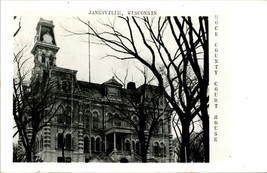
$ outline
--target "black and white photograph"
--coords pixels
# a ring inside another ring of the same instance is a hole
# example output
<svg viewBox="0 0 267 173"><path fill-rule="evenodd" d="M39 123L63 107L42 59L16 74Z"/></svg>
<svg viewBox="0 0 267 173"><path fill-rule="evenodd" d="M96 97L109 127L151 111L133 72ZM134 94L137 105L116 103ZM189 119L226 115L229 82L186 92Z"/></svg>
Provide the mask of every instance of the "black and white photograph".
<svg viewBox="0 0 267 173"><path fill-rule="evenodd" d="M32 37L33 43L28 45L21 42L15 42L14 65L14 74L13 113L15 124L13 138L19 140L14 144L14 161L39 162L152 162L160 163L173 162L209 162L209 116L208 112L209 98L208 92L209 76L209 21L207 16L188 17L168 16L161 17L155 16L156 11L142 11L146 16L134 16L98 17L83 19L76 17L59 20L58 26L53 21L40 17L35 26L30 26L37 31ZM23 29L20 23L26 23L31 17L15 16L13 20L18 22L18 28L14 34L14 39L20 35ZM58 55L61 47L57 38L57 33L70 42L67 46L72 48ZM78 74L80 64L88 65L86 70L80 73L87 73L88 80L79 80ZM75 49L81 53L71 59L67 57ZM75 70L63 64L65 60L70 62L65 64L78 64ZM95 77L107 79L98 83L94 80ZM62 32L55 32L54 27L60 27ZM100 66L104 64L106 59L107 63L102 71ZM67 20L70 26L63 26ZM80 24L78 32L74 28ZM88 49L81 49L79 45L86 47ZM94 13L100 13L103 11L95 11ZM77 44L73 44L73 40L77 41ZM120 13L114 11L108 13ZM89 29L83 31L84 27Z"/></svg>
<svg viewBox="0 0 267 173"><path fill-rule="evenodd" d="M133 6L122 7L116 6L111 7L111 3L95 3L88 6L88 2L63 2L48 2L24 3L32 6L15 6L11 11L5 10L5 14L9 15L8 22L11 27L1 41L9 39L7 50L1 43L1 67L2 80L1 95L1 154L1 165L6 161L4 172L78 172L137 172L150 172L227 171L252 171L255 167L247 166L251 159L258 164L257 168L260 172L267 169L262 163L266 149L262 148L267 140L256 142L254 138L265 138L246 120L249 115L262 116L262 101L254 105L257 94L251 94L252 85L264 72L264 68L256 68L259 75L255 79L249 73L246 78L239 74L256 65L245 57L242 65L238 44L235 37L240 37L238 29L229 27L239 19L244 23L243 18L233 12L227 12L216 6L217 11L206 6L202 9L195 5L172 2L172 4L179 4L176 11L174 5L162 8L163 1L156 6L145 6L150 3L132 3ZM253 146L243 140L253 138L252 143L261 143ZM255 21L253 15L248 21L260 23L262 17ZM244 55L248 55L249 49L243 46ZM258 127L264 128L264 118ZM263 6L256 14L263 14ZM258 84L264 90L267 84ZM3 72L8 75L3 81ZM13 4L5 2L6 7ZM253 159L258 154L263 156ZM267 95L265 90L261 96ZM248 127L253 129L250 134ZM243 14L247 6L242 9ZM1 37L5 34L1 30ZM2 88L9 88L5 92ZM244 92L249 88L251 92Z"/></svg>

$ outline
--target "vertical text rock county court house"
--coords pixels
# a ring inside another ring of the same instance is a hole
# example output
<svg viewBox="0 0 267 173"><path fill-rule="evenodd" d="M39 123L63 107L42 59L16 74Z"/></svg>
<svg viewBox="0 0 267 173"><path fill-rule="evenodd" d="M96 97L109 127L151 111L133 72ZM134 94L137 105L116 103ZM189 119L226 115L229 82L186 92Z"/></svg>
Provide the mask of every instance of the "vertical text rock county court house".
<svg viewBox="0 0 267 173"><path fill-rule="evenodd" d="M76 80L76 75L77 71L56 66L56 54L60 48L57 46L53 29L54 28L53 21L48 21L41 18L36 28L36 34L33 48L31 52L34 56L34 67L31 80L34 81L43 80L49 77L54 83L54 89L58 95L57 102L59 107L57 113L47 125L38 132L35 145L33 158L39 158L45 162L62 162L64 157L64 162L141 162L141 147L139 139L135 129L130 121L138 123L140 119L135 115L135 111L140 104L142 98L146 97L146 106L147 112L144 131L147 136L151 135L148 149L147 158L147 162L169 162L173 161L171 124L170 119L171 111L162 93L157 86L149 85L143 85L136 87L134 82L129 82L126 89L121 84L113 78L100 84ZM156 124L151 116L153 112L161 113L156 122ZM155 102L155 93L158 93L158 107L153 107L150 103ZM150 134L149 127L154 123L155 127ZM131 115L131 119L124 119L127 115ZM145 95L141 94L145 87Z"/></svg>

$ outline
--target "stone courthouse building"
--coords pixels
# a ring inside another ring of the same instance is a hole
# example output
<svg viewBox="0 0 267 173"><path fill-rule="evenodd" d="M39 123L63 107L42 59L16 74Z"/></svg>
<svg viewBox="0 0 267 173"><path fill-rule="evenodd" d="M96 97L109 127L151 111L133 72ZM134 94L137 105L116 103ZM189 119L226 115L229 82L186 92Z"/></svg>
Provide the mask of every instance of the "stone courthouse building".
<svg viewBox="0 0 267 173"><path fill-rule="evenodd" d="M122 112L117 109L123 107L124 113L128 110L127 114L132 114L132 121L139 121L133 112L134 108L123 96L127 93L134 95L136 104L142 98L135 94L145 86L136 87L134 82L129 82L126 89L114 78L100 84L76 80L76 70L56 66L56 55L59 50L56 43L53 21L48 21L41 18L37 25L34 45L31 52L34 56L34 67L32 75L32 80L42 79L48 76L54 81L56 90L60 93L57 98L59 107L57 113L47 125L39 131L36 140L34 151L34 158L38 158L45 162L62 162L64 157L65 162L141 162L141 151L139 139L134 128L128 123L122 119ZM160 105L159 109L162 113L158 123L151 137L147 157L149 162L169 162L173 161L171 123L169 119L163 117L170 117L171 112L163 110L164 105L168 105L162 94L160 97ZM159 87L149 85L151 94Z"/></svg>

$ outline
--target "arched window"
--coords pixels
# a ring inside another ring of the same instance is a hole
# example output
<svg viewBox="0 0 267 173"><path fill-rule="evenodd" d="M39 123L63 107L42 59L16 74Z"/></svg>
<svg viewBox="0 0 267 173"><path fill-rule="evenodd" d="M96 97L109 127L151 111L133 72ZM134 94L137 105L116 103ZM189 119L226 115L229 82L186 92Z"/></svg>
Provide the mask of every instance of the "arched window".
<svg viewBox="0 0 267 173"><path fill-rule="evenodd" d="M65 123L68 125L72 124L71 123L71 106L67 106L65 109Z"/></svg>
<svg viewBox="0 0 267 173"><path fill-rule="evenodd" d="M66 81L62 81L62 87L63 91L67 91L67 82Z"/></svg>
<svg viewBox="0 0 267 173"><path fill-rule="evenodd" d="M84 113L84 126L87 130L88 129L90 128L90 118L89 120L90 114L90 110L88 109L86 109Z"/></svg>
<svg viewBox="0 0 267 173"><path fill-rule="evenodd" d="M60 80L57 80L57 88L60 89L61 89L61 84Z"/></svg>
<svg viewBox="0 0 267 173"><path fill-rule="evenodd" d="M133 152L136 152L136 148L135 141L132 141L132 146Z"/></svg>
<svg viewBox="0 0 267 173"><path fill-rule="evenodd" d="M89 137L85 136L84 139L84 152L87 153L89 152Z"/></svg>
<svg viewBox="0 0 267 173"><path fill-rule="evenodd" d="M166 147L164 143L162 141L160 144L160 156L166 156Z"/></svg>
<svg viewBox="0 0 267 173"><path fill-rule="evenodd" d="M114 116L114 126L121 126L121 119L120 121L119 116L120 115L116 114Z"/></svg>
<svg viewBox="0 0 267 173"><path fill-rule="evenodd" d="M70 150L71 148L71 141L72 139L71 134L66 134L65 141L65 146L67 150Z"/></svg>
<svg viewBox="0 0 267 173"><path fill-rule="evenodd" d="M154 152L154 156L159 156L159 144L156 140L153 145Z"/></svg>
<svg viewBox="0 0 267 173"><path fill-rule="evenodd" d="M53 57L51 55L49 58L49 65L52 66L53 66Z"/></svg>
<svg viewBox="0 0 267 173"><path fill-rule="evenodd" d="M57 148L62 148L63 146L63 134L62 133L58 133L57 140Z"/></svg>
<svg viewBox="0 0 267 173"><path fill-rule="evenodd" d="M163 120L161 118L158 123L159 125L159 134L163 134Z"/></svg>
<svg viewBox="0 0 267 173"><path fill-rule="evenodd" d="M42 54L42 63L45 63L45 54Z"/></svg>
<svg viewBox="0 0 267 173"><path fill-rule="evenodd" d="M39 149L39 140L37 135L35 145L35 151L38 151Z"/></svg>
<svg viewBox="0 0 267 173"><path fill-rule="evenodd" d="M105 120L106 124L107 129L108 128L113 127L113 117L111 113L108 113L106 117L106 122Z"/></svg>
<svg viewBox="0 0 267 173"><path fill-rule="evenodd" d="M136 124L138 124L138 120L139 121L137 116L135 115L133 115L131 119L132 119L132 121Z"/></svg>
<svg viewBox="0 0 267 173"><path fill-rule="evenodd" d="M56 112L58 112L57 115L57 122L60 123L64 123L64 119L62 118L64 118L63 109L62 108L58 108L60 109Z"/></svg>
<svg viewBox="0 0 267 173"><path fill-rule="evenodd" d="M140 155L141 155L141 146L139 141L137 139L136 144L136 153Z"/></svg>
<svg viewBox="0 0 267 173"><path fill-rule="evenodd" d="M95 151L95 138L93 137L91 137L91 151Z"/></svg>
<svg viewBox="0 0 267 173"><path fill-rule="evenodd" d="M154 128L153 133L155 134L153 135L158 135L159 133L159 125L157 124Z"/></svg>
<svg viewBox="0 0 267 173"><path fill-rule="evenodd" d="M157 123L157 124L154 129L154 135L157 135L162 134L163 130L162 132L163 125L163 121L161 118Z"/></svg>
<svg viewBox="0 0 267 173"><path fill-rule="evenodd" d="M97 112L93 112L92 116L93 122L93 129L98 129L99 127L99 117Z"/></svg>
<svg viewBox="0 0 267 173"><path fill-rule="evenodd" d="M99 137L97 138L96 139L96 151L101 151L101 138Z"/></svg>
<svg viewBox="0 0 267 173"><path fill-rule="evenodd" d="M130 144L131 146L129 139L125 139L124 144L124 151L130 151Z"/></svg>
<svg viewBox="0 0 267 173"><path fill-rule="evenodd" d="M40 141L40 150L43 150L43 136L41 134Z"/></svg>

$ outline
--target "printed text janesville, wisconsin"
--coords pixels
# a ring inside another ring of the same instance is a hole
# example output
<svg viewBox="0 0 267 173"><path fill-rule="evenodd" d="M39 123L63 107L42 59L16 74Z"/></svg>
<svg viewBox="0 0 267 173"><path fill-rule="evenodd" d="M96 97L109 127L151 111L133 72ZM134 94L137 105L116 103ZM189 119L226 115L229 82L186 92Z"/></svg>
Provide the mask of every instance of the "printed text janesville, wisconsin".
<svg viewBox="0 0 267 173"><path fill-rule="evenodd" d="M91 15L113 15L117 16L115 15L119 16L124 15L124 12L123 12L119 10L90 10L88 14ZM152 15L157 15L157 11L126 11L126 12L128 16L137 15L147 16Z"/></svg>

